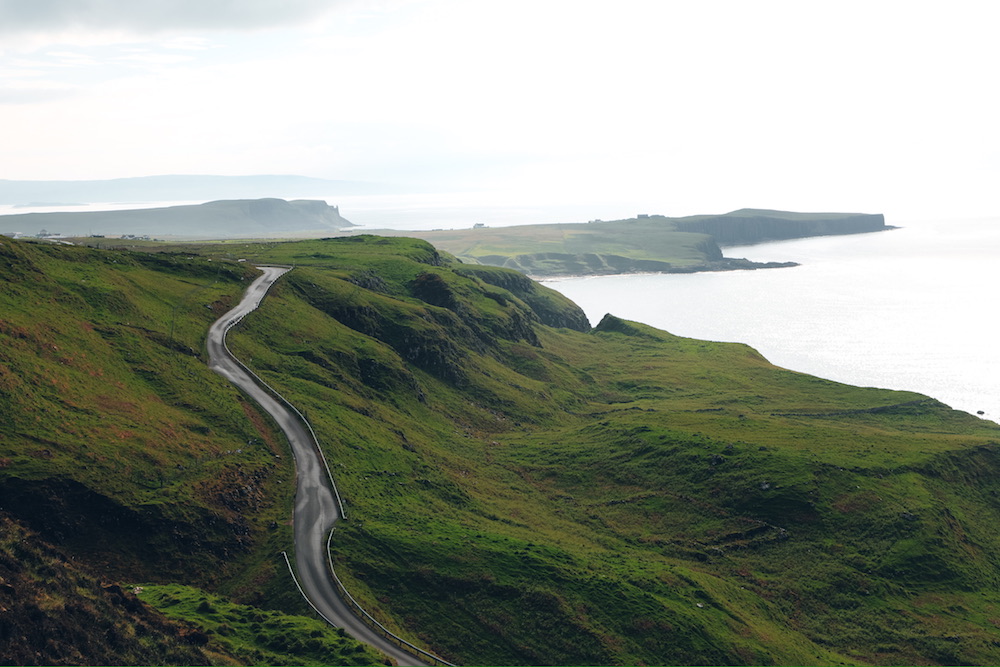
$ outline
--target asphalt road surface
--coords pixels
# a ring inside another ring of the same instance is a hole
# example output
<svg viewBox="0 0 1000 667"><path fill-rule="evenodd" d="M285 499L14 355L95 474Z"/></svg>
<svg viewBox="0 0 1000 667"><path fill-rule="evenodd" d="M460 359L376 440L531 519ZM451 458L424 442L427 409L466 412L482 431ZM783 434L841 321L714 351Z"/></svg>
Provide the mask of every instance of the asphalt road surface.
<svg viewBox="0 0 1000 667"><path fill-rule="evenodd" d="M341 518L340 508L334 497L328 472L318 453L318 447L309 431L295 412L260 386L231 354L225 344L226 332L257 307L273 283L290 269L260 266L264 274L253 282L238 305L215 322L210 329L207 341L210 368L235 384L272 416L284 432L292 448L297 472L297 485L294 514L295 567L301 588L312 605L332 625L343 628L350 635L381 650L402 665L421 665L425 664L366 624L343 602L328 569L327 537L335 522Z"/></svg>

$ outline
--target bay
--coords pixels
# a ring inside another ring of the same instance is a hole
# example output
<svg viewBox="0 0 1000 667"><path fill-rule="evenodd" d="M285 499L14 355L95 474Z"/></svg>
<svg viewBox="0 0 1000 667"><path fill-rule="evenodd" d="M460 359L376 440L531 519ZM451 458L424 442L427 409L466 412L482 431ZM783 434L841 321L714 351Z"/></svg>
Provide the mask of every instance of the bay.
<svg viewBox="0 0 1000 667"><path fill-rule="evenodd" d="M607 313L652 325L677 335L708 340L748 343L778 366L853 385L909 390L929 395L953 407L1000 422L1000 349L998 345L997 272L1000 267L1000 219L967 221L924 221L898 224L900 229L860 235L824 237L724 248L724 255L762 261L796 261L799 267L765 270L686 274L628 275L558 279L545 282L580 304L594 325Z"/></svg>

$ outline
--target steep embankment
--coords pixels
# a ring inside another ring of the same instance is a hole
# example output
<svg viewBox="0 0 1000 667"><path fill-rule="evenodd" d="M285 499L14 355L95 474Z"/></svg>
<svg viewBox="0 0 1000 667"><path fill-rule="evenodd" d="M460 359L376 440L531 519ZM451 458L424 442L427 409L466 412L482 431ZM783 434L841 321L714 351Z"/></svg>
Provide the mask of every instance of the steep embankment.
<svg viewBox="0 0 1000 667"><path fill-rule="evenodd" d="M600 275L645 272L675 273L784 267L794 263L759 263L740 258L725 258L719 246L756 243L763 241L832 234L860 233L887 229L882 215L830 213L802 213L744 209L723 215L706 215L677 218L653 215L614 221L595 220L585 224L537 225L407 233L423 239L469 263L478 263L515 269L531 276Z"/></svg>
<svg viewBox="0 0 1000 667"><path fill-rule="evenodd" d="M4 665L166 664L177 665L232 664L233 657L207 649L208 637L184 624L172 623L141 602L132 590L108 581L102 582L77 566L67 555L0 512L0 636L2 640Z"/></svg>
<svg viewBox="0 0 1000 667"><path fill-rule="evenodd" d="M336 530L332 555L350 590L391 629L459 664L681 664L996 663L1000 658L1000 557L1000 429L916 394L845 386L774 367L749 347L687 339L609 316L591 330L572 302L506 269L452 263L427 243L408 239L352 238L223 249L253 260L297 265L229 338L235 353L306 413L320 438L351 518ZM156 538L165 581L183 542L194 551L183 576L263 605L284 604L262 554L288 538L283 491L289 469L268 452L240 414L239 397L182 351L169 348L168 314L176 307L191 324L214 317L201 296L179 307L175 258L140 260L131 255L52 247L12 257L52 270L16 284L17 308L4 337L4 401L22 392L34 402L5 403L4 473L44 499L57 489L51 469L144 517L154 510L186 530L204 530L222 540L243 516L249 534L226 552L209 539L177 541L172 523L165 534L104 526L128 554ZM271 470L254 501L229 514L200 491L229 462L233 471ZM125 292L132 311L89 311L99 296L80 281L99 275L103 281L143 285L163 301ZM144 417L130 420L93 382L74 392L69 373L88 372L67 346L87 342L87 359L119 390L111 395ZM83 437L103 407L113 411L123 436ZM111 557L78 538L65 547L88 564L111 562ZM125 339L81 334L82 314ZM72 527L27 517L49 534ZM175 436L144 433L170 418ZM190 437L179 429L187 422L210 430ZM218 287L237 293L238 270ZM35 302L54 315L43 321L28 305ZM192 270L218 264L192 260L185 281ZM170 265L145 275L154 260Z"/></svg>

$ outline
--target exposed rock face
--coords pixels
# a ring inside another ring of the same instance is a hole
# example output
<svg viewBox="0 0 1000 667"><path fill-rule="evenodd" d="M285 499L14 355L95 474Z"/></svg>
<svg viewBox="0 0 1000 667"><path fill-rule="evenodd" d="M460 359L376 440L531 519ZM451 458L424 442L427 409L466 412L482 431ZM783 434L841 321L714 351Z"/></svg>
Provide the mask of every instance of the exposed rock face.
<svg viewBox="0 0 1000 667"><path fill-rule="evenodd" d="M3 663L15 665L160 664L186 665L237 664L231 657L203 652L199 646L207 644L190 635L190 629L167 619L141 601L132 591L102 580L89 572L74 558L0 511L0 643L3 647Z"/></svg>

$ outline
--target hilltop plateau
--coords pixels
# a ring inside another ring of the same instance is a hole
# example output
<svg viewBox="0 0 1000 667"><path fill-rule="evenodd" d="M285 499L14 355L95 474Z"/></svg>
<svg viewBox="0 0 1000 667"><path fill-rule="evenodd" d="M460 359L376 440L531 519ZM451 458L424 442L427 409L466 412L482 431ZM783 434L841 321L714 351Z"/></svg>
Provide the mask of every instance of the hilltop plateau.
<svg viewBox="0 0 1000 667"><path fill-rule="evenodd" d="M593 327L575 304L514 270L464 262L417 239L350 236L309 241L188 246L183 253L143 253L0 241L0 508L19 539L0 541L0 604L16 612L2 616L3 635L38 662L372 663L380 657L306 622L309 611L296 592L278 552L290 549L293 466L283 439L260 410L207 368L202 342L211 322L235 302L261 262L296 265L229 338L233 352L307 415L329 460L350 516L334 532L332 556L348 588L384 625L457 664L986 664L1000 662L1000 428L918 394L848 386L775 367L748 346L687 339L609 315ZM71 647L9 629L73 619L81 607L90 611ZM120 646L141 635L143 652L125 655ZM118 643L103 641L114 626Z"/></svg>

